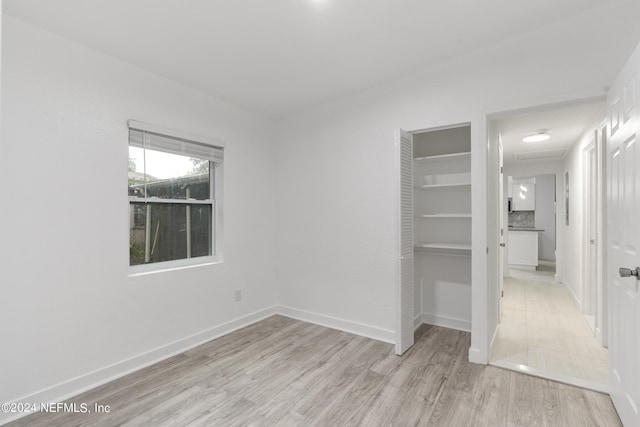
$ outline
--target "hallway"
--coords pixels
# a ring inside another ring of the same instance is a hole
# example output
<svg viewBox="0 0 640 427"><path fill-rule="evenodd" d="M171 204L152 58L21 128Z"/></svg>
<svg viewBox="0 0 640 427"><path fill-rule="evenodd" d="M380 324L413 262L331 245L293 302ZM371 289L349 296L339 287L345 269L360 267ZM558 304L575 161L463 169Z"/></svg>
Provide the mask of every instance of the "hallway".
<svg viewBox="0 0 640 427"><path fill-rule="evenodd" d="M524 371L540 376L604 391L608 382L607 349L600 346L576 304L564 286L554 282L555 264L542 260L538 271L509 270L510 277L504 279L503 317L499 330L492 347L491 364L502 367Z"/></svg>

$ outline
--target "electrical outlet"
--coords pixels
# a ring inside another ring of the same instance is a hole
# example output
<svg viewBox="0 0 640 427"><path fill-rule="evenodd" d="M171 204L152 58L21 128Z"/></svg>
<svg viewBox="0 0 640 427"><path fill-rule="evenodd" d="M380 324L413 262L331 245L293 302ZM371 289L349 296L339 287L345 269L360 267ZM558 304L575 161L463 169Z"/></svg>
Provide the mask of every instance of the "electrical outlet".
<svg viewBox="0 0 640 427"><path fill-rule="evenodd" d="M235 302L240 302L242 299L242 290L235 290L234 293L234 298Z"/></svg>

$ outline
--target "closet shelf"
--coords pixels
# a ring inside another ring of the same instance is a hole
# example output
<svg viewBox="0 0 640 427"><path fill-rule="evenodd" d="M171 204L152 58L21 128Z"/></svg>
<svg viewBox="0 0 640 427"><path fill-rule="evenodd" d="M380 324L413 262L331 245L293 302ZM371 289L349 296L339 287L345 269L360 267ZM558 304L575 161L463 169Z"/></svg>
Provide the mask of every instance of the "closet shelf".
<svg viewBox="0 0 640 427"><path fill-rule="evenodd" d="M464 219L468 218L469 219L472 217L470 213L440 213L436 214L426 214L416 215L416 218L439 218L448 219L450 218L457 219L459 218Z"/></svg>
<svg viewBox="0 0 640 427"><path fill-rule="evenodd" d="M457 188L470 187L472 183L448 183L446 184L433 184L416 186L415 188L417 189L421 189L425 190L437 188L454 188L459 187Z"/></svg>
<svg viewBox="0 0 640 427"><path fill-rule="evenodd" d="M441 160L450 159L461 159L466 157L470 158L472 152L462 152L458 153L454 153L441 155L437 155L424 157L418 157L413 160L420 163L425 162Z"/></svg>
<svg viewBox="0 0 640 427"><path fill-rule="evenodd" d="M415 245L414 249L416 252L439 253L457 255L471 255L471 244L440 243L421 243Z"/></svg>

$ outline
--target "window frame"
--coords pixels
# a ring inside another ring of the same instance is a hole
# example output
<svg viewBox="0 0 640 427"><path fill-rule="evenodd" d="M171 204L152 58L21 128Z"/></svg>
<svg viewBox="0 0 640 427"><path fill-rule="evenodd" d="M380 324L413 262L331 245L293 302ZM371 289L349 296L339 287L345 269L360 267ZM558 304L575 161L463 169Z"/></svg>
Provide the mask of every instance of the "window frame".
<svg viewBox="0 0 640 427"><path fill-rule="evenodd" d="M208 159L209 165L209 199L202 200L190 199L169 199L150 197L127 196L128 234L131 229L131 207L133 203L138 203L192 205L211 205L211 255L200 256L166 261L152 262L144 264L131 265L130 255L128 255L128 272L130 277L187 268L223 263L222 240L222 208L223 186L223 166L222 157L216 160ZM132 120L127 121L129 131L134 130L179 140L184 143L207 147L224 151L225 145L223 141L182 132ZM127 145L127 150L132 146L130 136ZM154 147L143 147L141 148L154 150Z"/></svg>

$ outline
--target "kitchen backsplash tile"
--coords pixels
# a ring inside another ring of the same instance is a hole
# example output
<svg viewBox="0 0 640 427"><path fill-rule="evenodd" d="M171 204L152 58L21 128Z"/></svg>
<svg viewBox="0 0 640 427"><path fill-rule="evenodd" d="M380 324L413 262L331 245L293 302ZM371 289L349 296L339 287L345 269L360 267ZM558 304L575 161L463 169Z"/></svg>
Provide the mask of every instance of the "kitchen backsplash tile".
<svg viewBox="0 0 640 427"><path fill-rule="evenodd" d="M535 227L535 211L516 211L508 213L508 225L512 227L522 227L531 228Z"/></svg>

